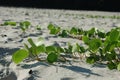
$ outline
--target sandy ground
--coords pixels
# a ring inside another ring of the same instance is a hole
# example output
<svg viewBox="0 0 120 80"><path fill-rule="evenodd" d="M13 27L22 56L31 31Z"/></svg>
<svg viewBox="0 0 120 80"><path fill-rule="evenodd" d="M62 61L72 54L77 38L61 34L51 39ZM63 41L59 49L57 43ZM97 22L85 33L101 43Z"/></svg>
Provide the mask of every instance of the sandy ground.
<svg viewBox="0 0 120 80"><path fill-rule="evenodd" d="M77 27L85 29L89 29L93 27L95 27L99 29L107 31L117 26L120 27L120 17L119 19L113 18L109 18L112 16L120 16L120 13L116 12L109 12L89 11L77 11L61 10L57 10L39 9L35 9L15 8L0 7L0 24L4 23L4 22L9 20L18 22L25 21L25 20L30 21L32 25L30 29L27 32L27 37L22 38L20 35L22 34L21 30L14 28L10 26L0 26L0 80L120 80L120 75L119 77L120 72L116 70L109 70L105 65L97 64L93 66L93 65L86 64L85 61L79 61L79 63L73 61L71 66L69 63L62 63L57 65L59 66L52 65L46 64L48 63L39 62L35 61L27 63L23 63L19 66L13 63L11 59L11 55L17 50L21 48L23 48L23 43L27 41L28 37L32 38L35 42L40 37L44 37L44 43L47 45L55 44L57 42L61 46L66 46L67 42L74 43L74 42L83 43L77 40L65 38L56 38L50 35L48 30L47 29L48 24L51 23L58 25L62 28L65 29L69 29L72 27ZM39 25L40 25L42 29L42 31L36 31L34 27L34 26ZM91 15L95 16L97 15L101 16L105 16L105 18L99 17L97 18L93 17L95 18L90 17ZM29 73L30 68L33 70L33 74L29 74L28 71Z"/></svg>

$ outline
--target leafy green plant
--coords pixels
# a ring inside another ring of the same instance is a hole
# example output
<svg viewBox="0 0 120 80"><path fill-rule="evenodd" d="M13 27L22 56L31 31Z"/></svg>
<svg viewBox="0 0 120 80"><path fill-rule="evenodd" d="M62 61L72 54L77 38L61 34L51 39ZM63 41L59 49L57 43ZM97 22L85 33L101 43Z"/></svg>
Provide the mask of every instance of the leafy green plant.
<svg viewBox="0 0 120 80"><path fill-rule="evenodd" d="M11 21L7 21L2 24L0 25L4 26L8 26L8 25L12 26L16 26L17 25L16 22Z"/></svg>
<svg viewBox="0 0 120 80"><path fill-rule="evenodd" d="M24 42L25 49L21 49L17 51L14 53L13 52L12 59L16 64L18 64L24 60L24 59L29 58L34 59L32 60L44 61L48 61L50 63L56 62L58 58L59 57L61 52L63 52L63 49L60 47L50 45L52 46L45 46L44 44L38 45L35 44L31 38L29 38L28 41L30 45L30 47L26 44ZM40 52L41 53L44 53L48 55L46 59L45 60L41 60L39 57Z"/></svg>
<svg viewBox="0 0 120 80"><path fill-rule="evenodd" d="M24 32L28 29L31 24L29 21L22 21L24 22L20 22L20 23L19 26L20 24L20 29Z"/></svg>
<svg viewBox="0 0 120 80"><path fill-rule="evenodd" d="M47 61L50 63L56 62L58 58L58 55L56 53L52 52L50 53L49 53L47 57Z"/></svg>
<svg viewBox="0 0 120 80"><path fill-rule="evenodd" d="M58 34L60 31L61 30L60 27L57 26L50 23L48 26L49 31L50 29L50 34Z"/></svg>
<svg viewBox="0 0 120 80"><path fill-rule="evenodd" d="M105 61L109 69L116 69L120 70L119 66L120 62L120 56L119 58L120 52L120 28L111 29L110 31L106 32L101 31L95 28L91 28L90 30L77 29L79 28L72 27L69 32L69 30L61 30L58 34L59 36L64 37L70 37L76 39L82 40L85 44L87 48L86 50L85 48L78 45L78 44L71 46L73 45L68 45L68 48L65 48L64 53L68 53L73 54L74 52L81 53L89 52L89 56L86 56L86 62L92 64L96 63L97 62L103 62ZM117 52L116 50L117 48Z"/></svg>
<svg viewBox="0 0 120 80"><path fill-rule="evenodd" d="M98 62L101 63L103 62L106 63L107 67L112 70L113 69L115 69L120 70L120 28L116 28L109 30L111 31L106 32L99 30L95 28L91 28L90 30L85 30L73 27L69 30L62 29L56 25L50 24L49 23L48 27L47 27L50 32L50 34L58 36L65 38L65 37L67 38L69 37L74 39L78 39L83 42L83 46L77 43L72 45L72 44L69 43L67 46L68 47L62 47L53 45L45 46L45 44L37 45L34 42L31 38L27 39L30 45L29 47L26 43L25 45L24 43L25 49L21 49L15 52L12 57L13 61L17 64L18 64L23 61L23 60L27 58L31 58L35 60L42 61L41 59L39 56L39 54L43 53L46 54L46 58L43 61L48 62L51 64L58 61L62 62L65 61L66 63L67 59L66 56L69 55L70 55L74 57L68 57L71 58L76 57L75 53L76 53L81 56L82 55L84 55L87 63L93 64ZM30 26L29 22L28 22L21 23L21 26L27 26L27 29L29 25ZM95 16L96 18L100 16Z"/></svg>
<svg viewBox="0 0 120 80"><path fill-rule="evenodd" d="M28 41L31 46L30 48L27 44L24 44L24 45L26 49L21 49L17 51L13 54L12 59L16 64L18 64L24 60L24 59L28 57L34 59L34 60L38 60L39 62L40 59L38 55L41 53L44 53L46 50L45 45L41 44L43 45L36 46L36 45L30 37L28 40Z"/></svg>

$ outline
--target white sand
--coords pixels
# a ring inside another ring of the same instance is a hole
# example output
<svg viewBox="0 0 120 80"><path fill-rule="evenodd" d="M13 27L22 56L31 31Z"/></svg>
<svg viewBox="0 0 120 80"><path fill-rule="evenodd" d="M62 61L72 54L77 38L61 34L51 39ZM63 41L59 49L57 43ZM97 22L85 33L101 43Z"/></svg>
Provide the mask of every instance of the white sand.
<svg viewBox="0 0 120 80"><path fill-rule="evenodd" d="M21 31L18 29L13 29L12 27L8 26L0 26L0 80L120 80L120 75L119 77L120 72L116 70L110 70L104 65L97 64L94 66L87 64L83 61L76 62L72 62L72 66L68 63L62 63L57 66L53 65L50 65L46 63L38 62L35 61L27 63L21 63L21 66L16 66L11 60L11 55L12 53L20 48L23 48L23 43L26 42L26 41L28 37L24 38L20 38ZM71 39L63 38L55 38L50 35L47 29L47 26L50 22L60 26L61 27L65 29L69 29L71 27L77 27L87 29L94 27L101 29L108 30L115 27L116 26L120 27L120 19L104 18L89 18L85 16L88 15L92 15L111 16L120 16L120 13L110 12L87 11L77 11L57 10L37 9L12 8L8 8L0 7L0 24L3 23L8 20L15 21L19 22L27 20L31 22L33 26L37 25L41 25L42 29L42 36L40 30L39 32L34 30L34 28L32 28L32 30L27 31L27 35L36 41L39 38L37 37L41 37L45 38L44 44L48 45L53 44L57 41L62 47L66 46L66 42L74 43L75 42L81 43L80 41ZM33 75L28 74L30 67L33 71ZM2 37L2 35L7 35L6 37ZM30 15L25 15L25 14L29 14Z"/></svg>

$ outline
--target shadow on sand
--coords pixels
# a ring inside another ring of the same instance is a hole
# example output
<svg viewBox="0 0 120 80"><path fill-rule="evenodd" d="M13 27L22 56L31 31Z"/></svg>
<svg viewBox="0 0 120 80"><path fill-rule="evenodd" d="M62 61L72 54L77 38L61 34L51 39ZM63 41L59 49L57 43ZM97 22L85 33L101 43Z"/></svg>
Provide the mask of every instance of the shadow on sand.
<svg viewBox="0 0 120 80"><path fill-rule="evenodd" d="M89 69L83 68L84 67L74 66L67 66L61 65L63 66L59 66L65 68L77 73L80 73L85 76L88 77L91 75L102 76L100 74L94 73Z"/></svg>

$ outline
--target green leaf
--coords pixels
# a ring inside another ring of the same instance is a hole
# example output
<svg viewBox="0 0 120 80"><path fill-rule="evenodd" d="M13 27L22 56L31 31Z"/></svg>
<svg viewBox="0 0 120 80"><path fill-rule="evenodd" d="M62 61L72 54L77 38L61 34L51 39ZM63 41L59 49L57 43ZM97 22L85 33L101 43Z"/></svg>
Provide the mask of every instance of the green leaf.
<svg viewBox="0 0 120 80"><path fill-rule="evenodd" d="M7 25L16 26L16 22L8 21L7 21L3 23L5 24L3 25Z"/></svg>
<svg viewBox="0 0 120 80"><path fill-rule="evenodd" d="M102 32L98 30L97 31L98 37L103 38L107 37L106 36L106 33Z"/></svg>
<svg viewBox="0 0 120 80"><path fill-rule="evenodd" d="M60 36L63 37L68 37L68 31L66 30L62 30L62 33L58 35Z"/></svg>
<svg viewBox="0 0 120 80"><path fill-rule="evenodd" d="M20 28L24 33L26 29L27 30L31 24L29 21L22 21L24 22L20 22L19 26L20 24Z"/></svg>
<svg viewBox="0 0 120 80"><path fill-rule="evenodd" d="M99 56L91 54L88 58L87 56L86 62L90 64L94 64L95 62L100 60Z"/></svg>
<svg viewBox="0 0 120 80"><path fill-rule="evenodd" d="M117 65L111 61L107 64L107 65L110 70L115 69L117 69Z"/></svg>
<svg viewBox="0 0 120 80"><path fill-rule="evenodd" d="M24 42L24 46L28 51L29 49L29 48L27 44L25 43Z"/></svg>
<svg viewBox="0 0 120 80"><path fill-rule="evenodd" d="M117 41L119 39L120 35L120 31L119 31L116 29L112 30L111 31L110 36L110 40L113 41Z"/></svg>
<svg viewBox="0 0 120 80"><path fill-rule="evenodd" d="M82 46L80 46L80 53L85 53L86 51L86 49Z"/></svg>
<svg viewBox="0 0 120 80"><path fill-rule="evenodd" d="M111 42L110 40L110 36L106 36L104 41L103 45L106 46Z"/></svg>
<svg viewBox="0 0 120 80"><path fill-rule="evenodd" d="M50 30L50 34L58 34L60 31L60 27L55 27Z"/></svg>
<svg viewBox="0 0 120 80"><path fill-rule="evenodd" d="M50 30L54 28L54 25L50 23L47 28Z"/></svg>
<svg viewBox="0 0 120 80"><path fill-rule="evenodd" d="M37 46L36 45L30 37L28 40L29 44L30 42L31 48L28 50L32 52L30 53L37 56L37 51L38 53L37 48Z"/></svg>
<svg viewBox="0 0 120 80"><path fill-rule="evenodd" d="M3 22L5 23L0 25L4 26L8 26L8 25L12 26L16 26L17 25L16 22L10 21L5 21L7 22Z"/></svg>
<svg viewBox="0 0 120 80"><path fill-rule="evenodd" d="M84 32L82 28L80 29L78 29L78 35L82 35Z"/></svg>
<svg viewBox="0 0 120 80"><path fill-rule="evenodd" d="M120 72L120 62L117 66L117 70L119 70Z"/></svg>
<svg viewBox="0 0 120 80"><path fill-rule="evenodd" d="M32 24L28 21L22 21L24 22L20 22L20 26L23 27L23 25L26 29L27 28Z"/></svg>
<svg viewBox="0 0 120 80"><path fill-rule="evenodd" d="M82 36L82 40L83 40L85 44L89 44L89 40L90 41L88 37L86 36Z"/></svg>
<svg viewBox="0 0 120 80"><path fill-rule="evenodd" d="M44 44L43 45L37 46L36 50L36 54L43 53L47 52L46 51L46 48Z"/></svg>
<svg viewBox="0 0 120 80"><path fill-rule="evenodd" d="M117 56L115 52L116 51L111 51L113 52L108 52L105 54L105 58L109 61L116 59L116 55Z"/></svg>
<svg viewBox="0 0 120 80"><path fill-rule="evenodd" d="M102 44L102 41L99 39L93 39L89 41L89 49L93 51L94 52L96 52Z"/></svg>
<svg viewBox="0 0 120 80"><path fill-rule="evenodd" d="M56 47L57 49L57 53L63 53L64 51L65 50L61 47L60 46Z"/></svg>
<svg viewBox="0 0 120 80"><path fill-rule="evenodd" d="M94 57L87 57L86 62L90 64L96 63L95 62L95 61Z"/></svg>
<svg viewBox="0 0 120 80"><path fill-rule="evenodd" d="M32 47L36 48L36 45L30 37L28 40L28 41Z"/></svg>
<svg viewBox="0 0 120 80"><path fill-rule="evenodd" d="M17 51L12 55L12 60L17 64L18 64L23 61L23 60L29 56L29 55L28 51L24 50L25 49L21 49Z"/></svg>
<svg viewBox="0 0 120 80"><path fill-rule="evenodd" d="M105 52L109 51L110 52L114 50L118 43L117 41L112 41L114 42L108 42L110 43L106 44L105 48Z"/></svg>
<svg viewBox="0 0 120 80"><path fill-rule="evenodd" d="M117 46L118 47L120 47L120 41L118 41Z"/></svg>
<svg viewBox="0 0 120 80"><path fill-rule="evenodd" d="M46 49L47 54L48 53L52 52L56 52L57 50L55 46L47 46Z"/></svg>
<svg viewBox="0 0 120 80"><path fill-rule="evenodd" d="M72 53L72 50L73 46L69 43L68 42L68 47L67 51L68 53Z"/></svg>
<svg viewBox="0 0 120 80"><path fill-rule="evenodd" d="M26 29L25 27L21 27L20 25L20 28L24 33Z"/></svg>
<svg viewBox="0 0 120 80"><path fill-rule="evenodd" d="M84 53L86 51L84 47L79 45L77 42L76 44L72 46L71 45L73 54L75 52ZM71 49L71 48L70 47L70 49Z"/></svg>
<svg viewBox="0 0 120 80"><path fill-rule="evenodd" d="M106 33L106 36L109 36L111 32L110 31Z"/></svg>
<svg viewBox="0 0 120 80"><path fill-rule="evenodd" d="M37 40L37 42L35 42L35 45L38 46L43 44L45 39L43 37L39 37Z"/></svg>
<svg viewBox="0 0 120 80"><path fill-rule="evenodd" d="M16 22L10 22L9 24L12 26L16 26Z"/></svg>
<svg viewBox="0 0 120 80"><path fill-rule="evenodd" d="M61 30L60 27L54 25L50 23L47 28L50 30L50 34L58 34L60 31Z"/></svg>
<svg viewBox="0 0 120 80"><path fill-rule="evenodd" d="M94 34L95 32L95 28L91 28L88 32L88 36L90 36Z"/></svg>
<svg viewBox="0 0 120 80"><path fill-rule="evenodd" d="M50 63L56 62L58 58L59 57L55 54L57 53L52 52L50 53L49 53L47 57L47 61Z"/></svg>
<svg viewBox="0 0 120 80"><path fill-rule="evenodd" d="M77 35L78 30L76 29L78 28L72 27L70 31L70 35L71 34Z"/></svg>

